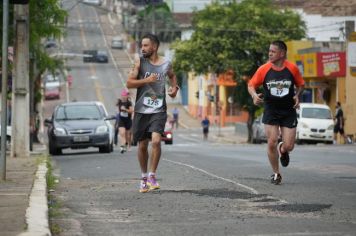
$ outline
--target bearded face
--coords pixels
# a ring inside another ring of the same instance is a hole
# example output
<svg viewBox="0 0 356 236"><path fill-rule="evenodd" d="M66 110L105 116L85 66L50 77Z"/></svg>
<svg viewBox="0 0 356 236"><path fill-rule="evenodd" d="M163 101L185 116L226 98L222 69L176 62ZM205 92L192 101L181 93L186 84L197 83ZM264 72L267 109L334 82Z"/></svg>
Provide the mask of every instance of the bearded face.
<svg viewBox="0 0 356 236"><path fill-rule="evenodd" d="M144 58L148 58L152 56L155 50L155 46L154 45L151 41L150 39L144 38L141 43L141 52Z"/></svg>
<svg viewBox="0 0 356 236"><path fill-rule="evenodd" d="M141 51L144 58L149 58L153 53L153 51L151 50L146 50L142 49Z"/></svg>

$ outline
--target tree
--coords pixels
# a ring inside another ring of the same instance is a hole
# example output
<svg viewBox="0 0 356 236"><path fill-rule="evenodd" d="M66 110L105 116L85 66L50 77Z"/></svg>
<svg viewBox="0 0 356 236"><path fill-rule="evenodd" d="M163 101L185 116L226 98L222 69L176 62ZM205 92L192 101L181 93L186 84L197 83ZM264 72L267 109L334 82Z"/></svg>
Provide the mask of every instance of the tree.
<svg viewBox="0 0 356 236"><path fill-rule="evenodd" d="M232 69L235 73L235 79L239 81L236 91L235 102L250 113L247 125L249 132L249 141L251 141L252 125L255 117L255 112L258 107L254 106L250 97L247 92L247 80L241 78L250 78L259 66L267 60L269 43L277 39L288 41L300 39L304 37L306 28L305 24L297 13L287 9L279 9L272 4L272 0L246 0L239 3L234 3L222 4L216 2L208 6L204 9L195 13L193 21L194 32L190 40L176 42L172 45L175 51L174 68L177 71L193 71L198 74L215 73L221 73Z"/></svg>
<svg viewBox="0 0 356 236"><path fill-rule="evenodd" d="M152 33L151 30L153 26L155 29L155 34L157 34L161 41L166 42L171 42L177 37L178 27L167 4L165 2L160 4L151 4L147 5L144 9L138 12L137 17L137 23L138 37L141 38L144 34L148 33Z"/></svg>

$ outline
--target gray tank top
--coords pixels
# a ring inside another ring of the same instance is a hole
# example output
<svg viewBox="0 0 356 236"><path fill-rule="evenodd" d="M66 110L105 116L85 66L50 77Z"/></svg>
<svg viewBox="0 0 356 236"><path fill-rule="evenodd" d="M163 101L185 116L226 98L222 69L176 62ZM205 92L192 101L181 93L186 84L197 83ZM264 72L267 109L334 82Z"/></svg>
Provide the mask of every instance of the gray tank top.
<svg viewBox="0 0 356 236"><path fill-rule="evenodd" d="M143 86L138 88L137 90L135 108L135 113L153 114L152 113L166 112L167 108L166 103L166 93L165 89L167 74L167 72L171 66L171 62L165 58L163 63L159 65L152 65L149 60L140 56L140 67L138 77L139 80L149 77L152 73L156 73L159 75L155 83L146 84Z"/></svg>

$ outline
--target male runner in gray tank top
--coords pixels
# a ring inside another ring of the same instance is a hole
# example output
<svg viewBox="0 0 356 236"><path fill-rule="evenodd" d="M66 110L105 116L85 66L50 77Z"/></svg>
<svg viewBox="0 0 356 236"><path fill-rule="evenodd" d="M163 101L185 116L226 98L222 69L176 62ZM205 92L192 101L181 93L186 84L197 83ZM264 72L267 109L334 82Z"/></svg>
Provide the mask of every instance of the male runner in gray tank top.
<svg viewBox="0 0 356 236"><path fill-rule="evenodd" d="M168 90L168 95L173 98L177 95L178 89L176 77L173 71L171 62L157 54L158 48L160 42L156 35L148 34L141 39L141 48L142 56L135 58L134 65L128 76L127 85L128 88L137 88L136 100L135 104L133 126L133 136L134 142L138 142L138 158L141 170L140 192L147 192L155 189L159 189L160 187L156 180L156 172L159 162L161 154L161 135L163 134L165 125L167 119L166 90L165 92L166 78L168 77L170 81L170 86ZM152 143L152 147L150 167L148 169L148 146L150 139Z"/></svg>

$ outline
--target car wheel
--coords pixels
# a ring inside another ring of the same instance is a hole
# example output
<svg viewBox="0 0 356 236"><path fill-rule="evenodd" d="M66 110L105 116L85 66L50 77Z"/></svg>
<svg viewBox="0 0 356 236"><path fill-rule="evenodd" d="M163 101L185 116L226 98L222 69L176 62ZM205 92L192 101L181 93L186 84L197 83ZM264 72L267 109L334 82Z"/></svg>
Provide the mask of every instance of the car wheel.
<svg viewBox="0 0 356 236"><path fill-rule="evenodd" d="M99 152L102 153L110 153L111 149L111 145L110 144L105 146L99 147Z"/></svg>
<svg viewBox="0 0 356 236"><path fill-rule="evenodd" d="M302 145L302 141L299 137L299 133L297 133L296 142L296 143L300 145L301 143Z"/></svg>
<svg viewBox="0 0 356 236"><path fill-rule="evenodd" d="M257 142L256 138L254 137L252 137L252 141L251 139L252 144L256 144Z"/></svg>
<svg viewBox="0 0 356 236"><path fill-rule="evenodd" d="M54 155L61 155L62 153L62 149L60 148L55 147L55 146L50 140L49 145L49 154Z"/></svg>
<svg viewBox="0 0 356 236"><path fill-rule="evenodd" d="M111 142L110 149L110 153L113 152L114 148L114 144L112 143Z"/></svg>

